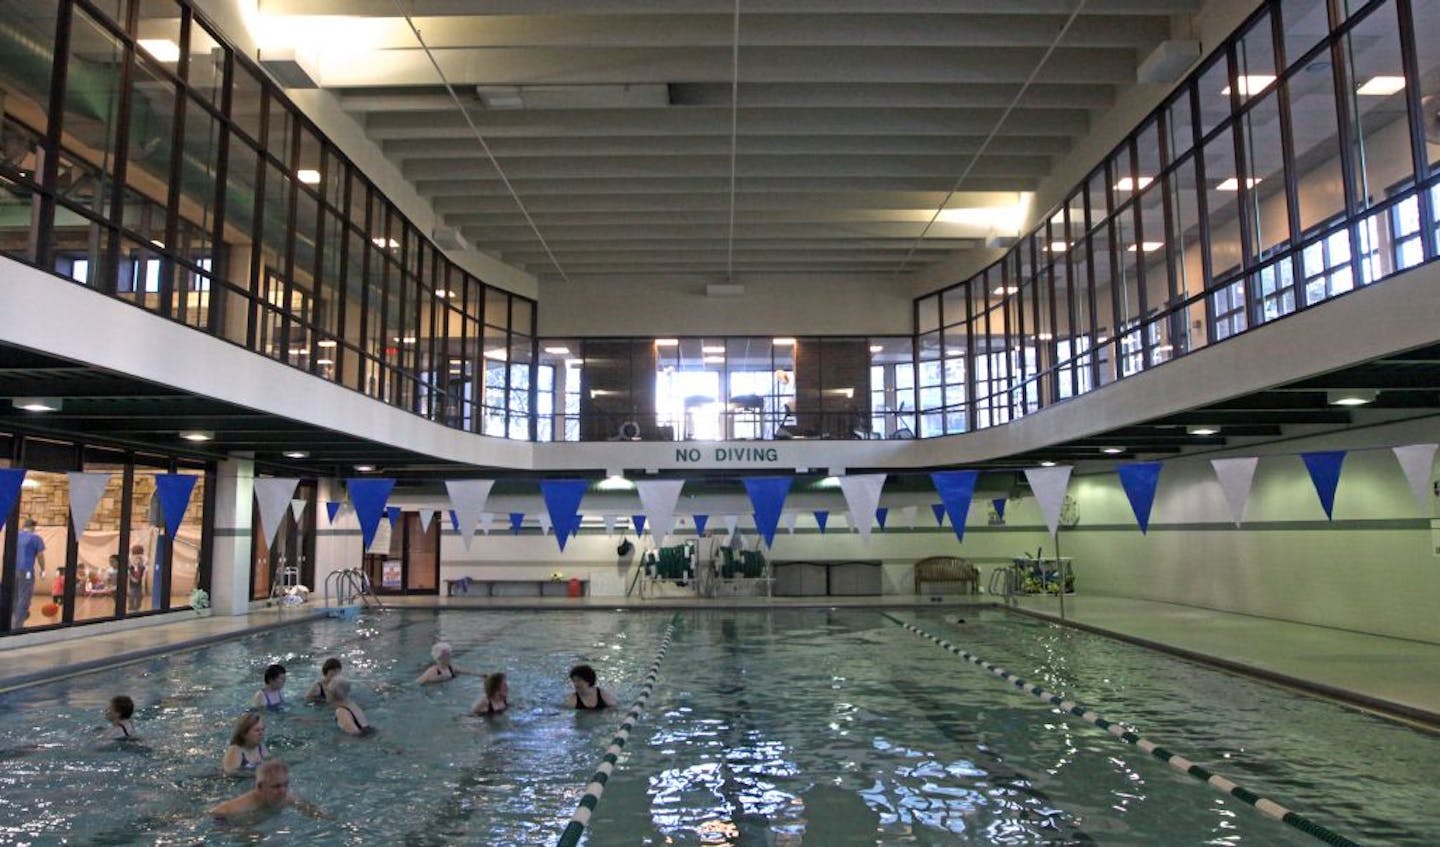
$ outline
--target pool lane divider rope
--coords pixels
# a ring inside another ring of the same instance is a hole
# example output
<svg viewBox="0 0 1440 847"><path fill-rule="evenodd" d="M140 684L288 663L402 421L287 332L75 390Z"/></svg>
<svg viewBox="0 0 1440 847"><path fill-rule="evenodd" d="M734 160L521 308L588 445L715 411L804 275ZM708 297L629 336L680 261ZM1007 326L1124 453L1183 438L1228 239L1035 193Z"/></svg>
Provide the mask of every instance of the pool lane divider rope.
<svg viewBox="0 0 1440 847"><path fill-rule="evenodd" d="M1010 683L1017 689L1065 712L1088 722L1122 741L1133 745L1177 770L1209 785L1254 807L1267 816L1282 822L1326 843L1338 847L1360 847L1357 843L1271 800L1257 794L1174 753L1118 723L1108 720L1080 704L1051 693L1020 678L951 643L883 612L883 616L905 629L930 641Z"/></svg>
<svg viewBox="0 0 1440 847"><path fill-rule="evenodd" d="M557 841L557 847L575 847L601 797L626 743L630 732L652 693L660 671L661 664L669 647L680 615L676 613L672 618L661 640L657 654L644 679L640 693L632 705L606 750L600 765L592 776L574 814Z"/></svg>

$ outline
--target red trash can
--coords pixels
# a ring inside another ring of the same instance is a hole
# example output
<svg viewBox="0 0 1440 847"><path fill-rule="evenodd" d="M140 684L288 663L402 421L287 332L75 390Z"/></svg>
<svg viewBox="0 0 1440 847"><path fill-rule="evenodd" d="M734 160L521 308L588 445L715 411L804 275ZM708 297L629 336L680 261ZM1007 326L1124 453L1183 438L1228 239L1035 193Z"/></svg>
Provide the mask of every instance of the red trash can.
<svg viewBox="0 0 1440 847"><path fill-rule="evenodd" d="M576 598L583 596L583 585L582 580L575 578L568 579L567 590L567 597Z"/></svg>

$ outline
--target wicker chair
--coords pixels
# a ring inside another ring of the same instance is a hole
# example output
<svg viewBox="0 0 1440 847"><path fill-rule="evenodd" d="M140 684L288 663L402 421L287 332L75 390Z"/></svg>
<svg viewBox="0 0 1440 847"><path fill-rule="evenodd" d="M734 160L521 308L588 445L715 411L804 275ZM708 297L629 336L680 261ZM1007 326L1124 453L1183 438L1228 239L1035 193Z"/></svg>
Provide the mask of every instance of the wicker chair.
<svg viewBox="0 0 1440 847"><path fill-rule="evenodd" d="M914 571L914 590L917 595L921 593L923 583L948 583L940 587L940 593L978 594L979 572L977 567L962 558L947 556L936 556L921 560L916 563Z"/></svg>

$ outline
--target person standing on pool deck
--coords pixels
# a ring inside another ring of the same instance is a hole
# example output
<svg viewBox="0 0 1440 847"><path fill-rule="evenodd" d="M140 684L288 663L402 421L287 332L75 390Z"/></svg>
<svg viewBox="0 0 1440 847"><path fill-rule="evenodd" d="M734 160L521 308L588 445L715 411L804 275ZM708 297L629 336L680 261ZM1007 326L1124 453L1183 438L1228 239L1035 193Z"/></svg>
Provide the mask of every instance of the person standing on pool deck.
<svg viewBox="0 0 1440 847"><path fill-rule="evenodd" d="M326 702L326 687L342 669L341 659L331 657L326 659L322 665L322 678L312 685L304 697L307 702Z"/></svg>
<svg viewBox="0 0 1440 847"><path fill-rule="evenodd" d="M577 710L597 710L616 706L617 702L612 694L599 688L597 684L597 676L593 668L587 664L580 664L570 669L569 678L575 690L566 697L565 707Z"/></svg>
<svg viewBox="0 0 1440 847"><path fill-rule="evenodd" d="M284 665L272 664L264 672L264 687L256 692L251 703L252 708L278 711L284 704L284 696L283 691L287 674Z"/></svg>
<svg viewBox="0 0 1440 847"><path fill-rule="evenodd" d="M27 518L23 523L22 531L17 535L16 546L16 565L15 598L12 612L11 631L22 629L29 615L31 602L37 577L35 570L38 565L39 572L38 577L43 579L45 572L44 541L35 531L37 524L33 518Z"/></svg>

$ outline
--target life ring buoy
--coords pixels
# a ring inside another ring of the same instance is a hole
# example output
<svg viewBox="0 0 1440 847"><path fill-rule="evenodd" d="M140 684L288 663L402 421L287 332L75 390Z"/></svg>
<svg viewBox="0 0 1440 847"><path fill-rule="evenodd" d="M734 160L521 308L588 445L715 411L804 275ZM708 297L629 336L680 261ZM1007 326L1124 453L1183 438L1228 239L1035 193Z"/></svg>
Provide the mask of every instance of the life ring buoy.
<svg viewBox="0 0 1440 847"><path fill-rule="evenodd" d="M621 439L626 440L639 440L640 436L640 427L635 421L627 420L620 425L618 429L618 434Z"/></svg>

